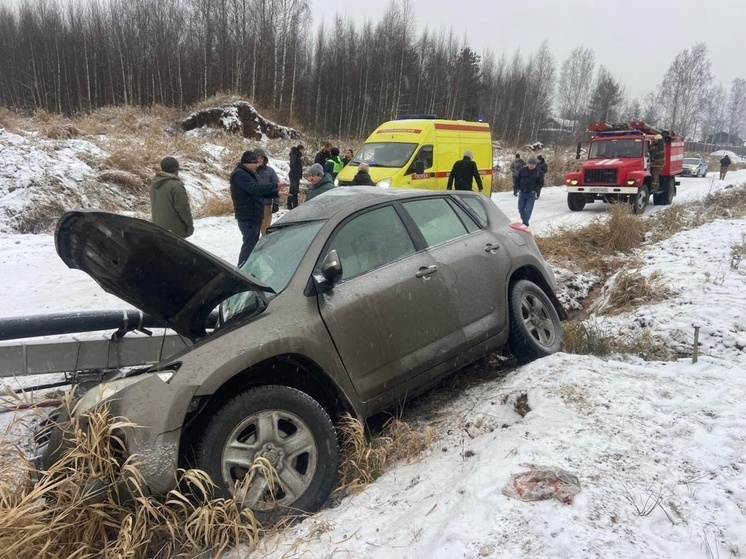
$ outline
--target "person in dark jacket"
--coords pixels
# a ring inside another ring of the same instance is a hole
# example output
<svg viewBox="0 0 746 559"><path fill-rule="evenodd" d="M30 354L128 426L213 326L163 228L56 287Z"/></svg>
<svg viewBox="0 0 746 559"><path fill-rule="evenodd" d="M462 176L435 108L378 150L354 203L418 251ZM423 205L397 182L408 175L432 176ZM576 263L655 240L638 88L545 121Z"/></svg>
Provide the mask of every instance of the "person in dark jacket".
<svg viewBox="0 0 746 559"><path fill-rule="evenodd" d="M308 174L308 178L311 184L306 193L306 201L310 200L334 188L334 184L330 174L324 172L322 166L318 164L314 164L309 169Z"/></svg>
<svg viewBox="0 0 746 559"><path fill-rule="evenodd" d="M364 185L375 186L375 184L371 177L369 173L369 165L363 162L358 166L358 170L356 174L351 181L351 185Z"/></svg>
<svg viewBox="0 0 746 559"><path fill-rule="evenodd" d="M455 182L455 190L472 190L472 180L476 180L477 187L480 192L483 190L483 184L476 164L473 160L473 153L467 149L464 153L463 159L456 161L449 175L447 187L450 191Z"/></svg>
<svg viewBox="0 0 746 559"><path fill-rule="evenodd" d="M727 154L720 160L720 174L719 179L724 180L731 162L731 160Z"/></svg>
<svg viewBox="0 0 746 559"><path fill-rule="evenodd" d="M340 152L338 148L335 147L331 149L330 156L324 164L323 166L324 172L330 174L333 181L345 165L342 160L340 156Z"/></svg>
<svg viewBox="0 0 746 559"><path fill-rule="evenodd" d="M243 240L238 260L239 267L247 260L259 238L264 209L263 201L265 197L271 199L278 195L278 190L287 186L287 183L260 183L256 173L259 162L257 155L251 151L245 151L230 177L230 190L234 208L234 212Z"/></svg>
<svg viewBox="0 0 746 559"><path fill-rule="evenodd" d="M161 171L156 174L150 185L151 218L153 223L168 230L182 238L186 238L192 235L194 231L193 222L189 201L183 182L178 176L179 164L174 157L166 157L160 163Z"/></svg>
<svg viewBox="0 0 746 559"><path fill-rule="evenodd" d="M345 153L346 154L342 157L342 161L345 166L349 164L350 162L354 157L354 153L352 149L348 148Z"/></svg>
<svg viewBox="0 0 746 559"><path fill-rule="evenodd" d="M510 167L513 183L515 184L517 176L521 169L525 166L525 162L521 157L519 153L516 153L514 159L511 163ZM517 192L514 187L514 196L517 196Z"/></svg>
<svg viewBox="0 0 746 559"><path fill-rule="evenodd" d="M331 156L332 144L327 142L322 149L317 153L315 157L314 162L319 164L323 167L327 160Z"/></svg>
<svg viewBox="0 0 746 559"><path fill-rule="evenodd" d="M289 194L287 200L287 209L290 210L298 206L298 196L300 189L300 181L303 171L303 161L302 161L304 146L299 144L291 149L289 156Z"/></svg>
<svg viewBox="0 0 746 559"><path fill-rule="evenodd" d="M256 175L260 183L265 184L270 183L279 184L279 179L274 169L268 165L268 158L265 151L259 147L253 150L257 156L259 161L256 172ZM263 218L261 223L260 232L263 237L272 220L272 214L278 210L278 203L279 197L269 198L263 198L264 209Z"/></svg>
<svg viewBox="0 0 746 559"><path fill-rule="evenodd" d="M527 166L520 170L514 184L514 191L518 191L518 208L522 223L528 227L535 201L540 197L541 190L544 185L544 176L537 167L537 159L532 156L528 158Z"/></svg>
<svg viewBox="0 0 746 559"><path fill-rule="evenodd" d="M546 177L548 170L548 165L545 160L543 156L544 155L537 155L537 167L542 173L544 177Z"/></svg>

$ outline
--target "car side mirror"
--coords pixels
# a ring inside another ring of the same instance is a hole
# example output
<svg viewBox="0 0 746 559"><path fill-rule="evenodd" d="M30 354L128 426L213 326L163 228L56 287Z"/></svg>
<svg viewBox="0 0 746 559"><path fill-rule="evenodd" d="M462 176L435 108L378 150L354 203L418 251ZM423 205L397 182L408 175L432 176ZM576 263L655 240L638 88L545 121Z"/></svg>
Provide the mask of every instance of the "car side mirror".
<svg viewBox="0 0 746 559"><path fill-rule="evenodd" d="M325 257L322 262L320 270L320 274L314 277L316 281L317 285L322 285L331 286L340 281L343 274L343 268L337 252L336 250L331 250Z"/></svg>
<svg viewBox="0 0 746 559"><path fill-rule="evenodd" d="M415 173L418 174L424 174L425 169L425 165L424 161L420 160L419 160L415 162Z"/></svg>

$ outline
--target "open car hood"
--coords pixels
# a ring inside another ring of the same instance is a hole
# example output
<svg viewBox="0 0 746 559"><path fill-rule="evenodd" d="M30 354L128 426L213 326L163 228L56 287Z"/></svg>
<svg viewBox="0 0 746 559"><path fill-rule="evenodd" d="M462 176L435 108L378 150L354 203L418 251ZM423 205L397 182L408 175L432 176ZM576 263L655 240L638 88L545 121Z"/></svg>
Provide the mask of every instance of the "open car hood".
<svg viewBox="0 0 746 559"><path fill-rule="evenodd" d="M63 215L58 222L55 233L56 251L69 268L83 270L106 291L133 305L183 336L195 340L206 335L205 324L208 316L220 302L235 294L251 290L274 293L273 289L219 258L162 228L147 221L107 212L95 211L72 211Z"/></svg>

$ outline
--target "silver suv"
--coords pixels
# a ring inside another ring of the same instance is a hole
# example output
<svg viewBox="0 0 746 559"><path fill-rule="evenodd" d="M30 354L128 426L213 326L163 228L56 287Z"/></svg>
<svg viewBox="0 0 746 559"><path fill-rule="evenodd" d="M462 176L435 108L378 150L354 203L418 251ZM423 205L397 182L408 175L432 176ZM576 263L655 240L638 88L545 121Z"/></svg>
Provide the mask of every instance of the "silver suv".
<svg viewBox="0 0 746 559"><path fill-rule="evenodd" d="M136 454L150 491L165 492L173 487L177 467L198 467L209 473L223 495L235 494L257 457L265 457L278 472L276 484L258 475L238 499L261 515L275 515L285 511L314 511L321 507L335 486L340 452L334 423L346 412L362 420L433 386L439 379L506 345L520 363L561 350L563 312L556 298L554 274L541 256L528 228L511 222L487 197L473 192L340 187L298 207L276 222L259 242L242 270L146 221L104 212L80 211L66 213L57 224L57 252L68 266L87 272L100 285L193 342L184 352L152 369L123 372L107 383L79 388L78 415L107 401L112 414L127 418L141 427L123 433L123 458ZM64 452L64 420L41 440L39 462L46 468ZM216 308L220 316L216 327L209 321Z"/></svg>

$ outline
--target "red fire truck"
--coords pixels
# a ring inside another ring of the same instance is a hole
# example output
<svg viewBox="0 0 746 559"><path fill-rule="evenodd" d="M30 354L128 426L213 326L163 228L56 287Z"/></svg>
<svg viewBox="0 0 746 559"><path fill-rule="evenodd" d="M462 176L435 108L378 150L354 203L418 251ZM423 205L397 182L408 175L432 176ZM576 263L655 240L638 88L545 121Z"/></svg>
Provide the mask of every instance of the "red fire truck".
<svg viewBox="0 0 746 559"><path fill-rule="evenodd" d="M669 205L676 193L677 178L682 172L684 148L684 141L673 132L655 129L640 121L633 121L629 123L611 124L603 122L590 124L588 130L592 135L588 157L579 171L568 173L566 179L568 208L573 211L581 211L585 204L600 200L606 203L631 203L634 213L641 213L645 210L651 193L655 205ZM660 135L665 142L665 162L660 172L658 189L653 190L652 185L650 150L651 143ZM580 159L580 144L576 158Z"/></svg>

